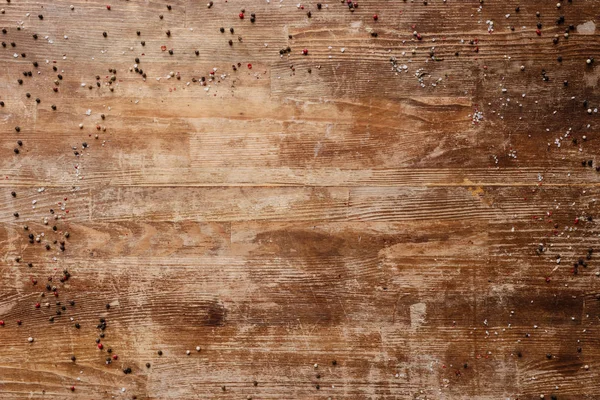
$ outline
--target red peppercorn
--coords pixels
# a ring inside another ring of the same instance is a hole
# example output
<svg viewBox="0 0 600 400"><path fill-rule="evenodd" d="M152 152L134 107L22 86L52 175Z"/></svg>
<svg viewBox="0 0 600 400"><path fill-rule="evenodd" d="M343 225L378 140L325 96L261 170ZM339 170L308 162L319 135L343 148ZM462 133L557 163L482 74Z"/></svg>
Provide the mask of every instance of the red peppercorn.
<svg viewBox="0 0 600 400"><path fill-rule="evenodd" d="M376 13L374 16L373 14L373 18L376 22L378 20L378 16Z"/></svg>
<svg viewBox="0 0 600 400"><path fill-rule="evenodd" d="M18 326L22 325L22 321L21 320L17 320L17 325L20 325Z"/></svg>
<svg viewBox="0 0 600 400"><path fill-rule="evenodd" d="M71 391L75 391L75 386L71 386L70 389Z"/></svg>
<svg viewBox="0 0 600 400"><path fill-rule="evenodd" d="M103 348L103 344L102 343L98 343L97 348L98 346L98 349L102 350Z"/></svg>
<svg viewBox="0 0 600 400"><path fill-rule="evenodd" d="M244 19L244 14L243 13L239 13L239 17L240 19Z"/></svg>
<svg viewBox="0 0 600 400"><path fill-rule="evenodd" d="M111 6L109 5L106 6L107 10L111 10Z"/></svg>
<svg viewBox="0 0 600 400"><path fill-rule="evenodd" d="M4 326L5 324L6 323L2 320L0 320L0 326Z"/></svg>
<svg viewBox="0 0 600 400"><path fill-rule="evenodd" d="M539 37L541 34L541 33L540 29L536 29L536 33Z"/></svg>
<svg viewBox="0 0 600 400"><path fill-rule="evenodd" d="M303 55L307 55L308 53L308 49L303 49L302 52Z"/></svg>
<svg viewBox="0 0 600 400"><path fill-rule="evenodd" d="M118 359L118 355L113 355L112 358L113 360L117 360Z"/></svg>
<svg viewBox="0 0 600 400"><path fill-rule="evenodd" d="M252 64L248 63L250 64L247 64L248 69L252 69Z"/></svg>
<svg viewBox="0 0 600 400"><path fill-rule="evenodd" d="M41 307L40 303L36 303L35 306L35 308L40 308Z"/></svg>

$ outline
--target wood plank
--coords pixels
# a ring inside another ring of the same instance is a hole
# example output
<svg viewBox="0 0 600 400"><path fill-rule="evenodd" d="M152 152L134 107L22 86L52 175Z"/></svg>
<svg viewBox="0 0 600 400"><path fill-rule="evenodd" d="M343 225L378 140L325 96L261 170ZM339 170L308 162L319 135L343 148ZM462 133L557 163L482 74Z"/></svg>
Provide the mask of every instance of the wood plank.
<svg viewBox="0 0 600 400"><path fill-rule="evenodd" d="M597 107L600 70L592 59L600 49L597 27L600 2L492 1L407 1L373 0L327 3L196 1L55 2L10 0L0 6L0 224L0 399L30 398L49 399L483 399L599 399L598 378L600 306L599 231L596 225L599 193Z"/></svg>

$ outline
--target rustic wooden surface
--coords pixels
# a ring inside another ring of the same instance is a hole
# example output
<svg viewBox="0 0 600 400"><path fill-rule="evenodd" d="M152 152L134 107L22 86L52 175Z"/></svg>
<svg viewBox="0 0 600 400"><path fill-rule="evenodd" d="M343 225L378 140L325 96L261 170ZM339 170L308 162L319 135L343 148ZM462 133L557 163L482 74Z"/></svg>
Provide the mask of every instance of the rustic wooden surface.
<svg viewBox="0 0 600 400"><path fill-rule="evenodd" d="M599 147L597 114L599 68L588 57L600 56L598 29L599 0L557 2L536 0L361 1L353 12L342 2L300 4L290 1L215 1L212 7L192 0L112 2L86 1L13 0L2 4L0 66L0 254L0 399L105 399L540 399L600 399L600 270L594 252L588 261L588 248L600 251L597 220L600 174L595 169ZM97 348L99 318L107 320L102 350ZM137 56L147 79L132 70ZM119 357L107 365L108 347ZM587 265L573 270L580 257ZM68 269L70 280L58 281Z"/></svg>

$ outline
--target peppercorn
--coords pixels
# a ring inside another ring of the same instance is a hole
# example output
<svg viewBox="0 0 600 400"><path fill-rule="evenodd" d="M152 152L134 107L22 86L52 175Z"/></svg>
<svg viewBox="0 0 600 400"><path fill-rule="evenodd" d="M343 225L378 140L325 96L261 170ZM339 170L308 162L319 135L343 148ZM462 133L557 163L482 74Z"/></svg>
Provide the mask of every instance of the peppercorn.
<svg viewBox="0 0 600 400"><path fill-rule="evenodd" d="M107 37L107 32L103 32L103 37L107 38L105 37Z"/></svg>
<svg viewBox="0 0 600 400"><path fill-rule="evenodd" d="M57 76L59 80L62 80L63 78L61 74L58 74Z"/></svg>
<svg viewBox="0 0 600 400"><path fill-rule="evenodd" d="M322 7L322 4L321 3L317 3L317 7L320 11Z"/></svg>
<svg viewBox="0 0 600 400"><path fill-rule="evenodd" d="M19 86L20 85L24 84L23 83L23 80L22 79L18 79Z"/></svg>
<svg viewBox="0 0 600 400"><path fill-rule="evenodd" d="M23 144L24 143L20 140L17 141L18 146L22 146Z"/></svg>
<svg viewBox="0 0 600 400"><path fill-rule="evenodd" d="M54 105L51 105L52 110L56 110L57 109L56 105L52 104Z"/></svg>
<svg viewBox="0 0 600 400"><path fill-rule="evenodd" d="M139 31L136 31L137 36L140 36L141 34L142 33L138 30Z"/></svg>
<svg viewBox="0 0 600 400"><path fill-rule="evenodd" d="M228 42L231 47L233 45L233 41L231 40L228 41Z"/></svg>
<svg viewBox="0 0 600 400"><path fill-rule="evenodd" d="M38 105L41 101L40 98L36 98L35 100L37 104L38 102Z"/></svg>
<svg viewBox="0 0 600 400"><path fill-rule="evenodd" d="M164 353L160 350L156 353L160 356L164 355L162 354Z"/></svg>
<svg viewBox="0 0 600 400"><path fill-rule="evenodd" d="M171 10L172 6L171 8L171 5L167 5L167 9L170 10Z"/></svg>
<svg viewBox="0 0 600 400"><path fill-rule="evenodd" d="M166 31L166 35L170 37L171 36L171 32L172 31L168 30Z"/></svg>
<svg viewBox="0 0 600 400"><path fill-rule="evenodd" d="M234 28L232 27L230 27L230 33L233 34L234 32Z"/></svg>
<svg viewBox="0 0 600 400"><path fill-rule="evenodd" d="M224 33L225 30L224 27L221 27L220 30L221 33Z"/></svg>
<svg viewBox="0 0 600 400"><path fill-rule="evenodd" d="M195 55L198 56L199 56L199 50L195 50Z"/></svg>
<svg viewBox="0 0 600 400"><path fill-rule="evenodd" d="M15 212L13 213L14 217L18 218L19 217L19 213L17 212ZM18 149L14 149L17 150L16 152L18 153Z"/></svg>
<svg viewBox="0 0 600 400"><path fill-rule="evenodd" d="M16 197L17 196L16 192L12 191L11 193L12 197Z"/></svg>
<svg viewBox="0 0 600 400"><path fill-rule="evenodd" d="M32 36L36 41L38 39L38 35L34 33Z"/></svg>
<svg viewBox="0 0 600 400"><path fill-rule="evenodd" d="M145 46L145 41L141 41L141 45L144 46Z"/></svg>
<svg viewBox="0 0 600 400"><path fill-rule="evenodd" d="M150 363L146 363L146 367L149 368L151 367L151 364Z"/></svg>
<svg viewBox="0 0 600 400"><path fill-rule="evenodd" d="M173 55L173 50L171 49L168 51L170 55Z"/></svg>

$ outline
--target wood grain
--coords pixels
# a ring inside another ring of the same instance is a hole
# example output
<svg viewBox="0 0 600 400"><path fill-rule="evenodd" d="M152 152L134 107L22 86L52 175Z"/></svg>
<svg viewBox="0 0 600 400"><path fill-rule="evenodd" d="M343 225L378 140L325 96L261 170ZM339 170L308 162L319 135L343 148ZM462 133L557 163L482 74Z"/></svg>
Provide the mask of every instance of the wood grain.
<svg viewBox="0 0 600 400"><path fill-rule="evenodd" d="M351 10L346 2L300 3L281 1L214 1L213 5L186 0L105 3L94 0L65 2L14 0L1 4L0 95L0 316L0 399L482 399L600 399L600 270L596 261L600 238L596 221L600 191L598 66L600 1L552 1L364 0Z"/></svg>

